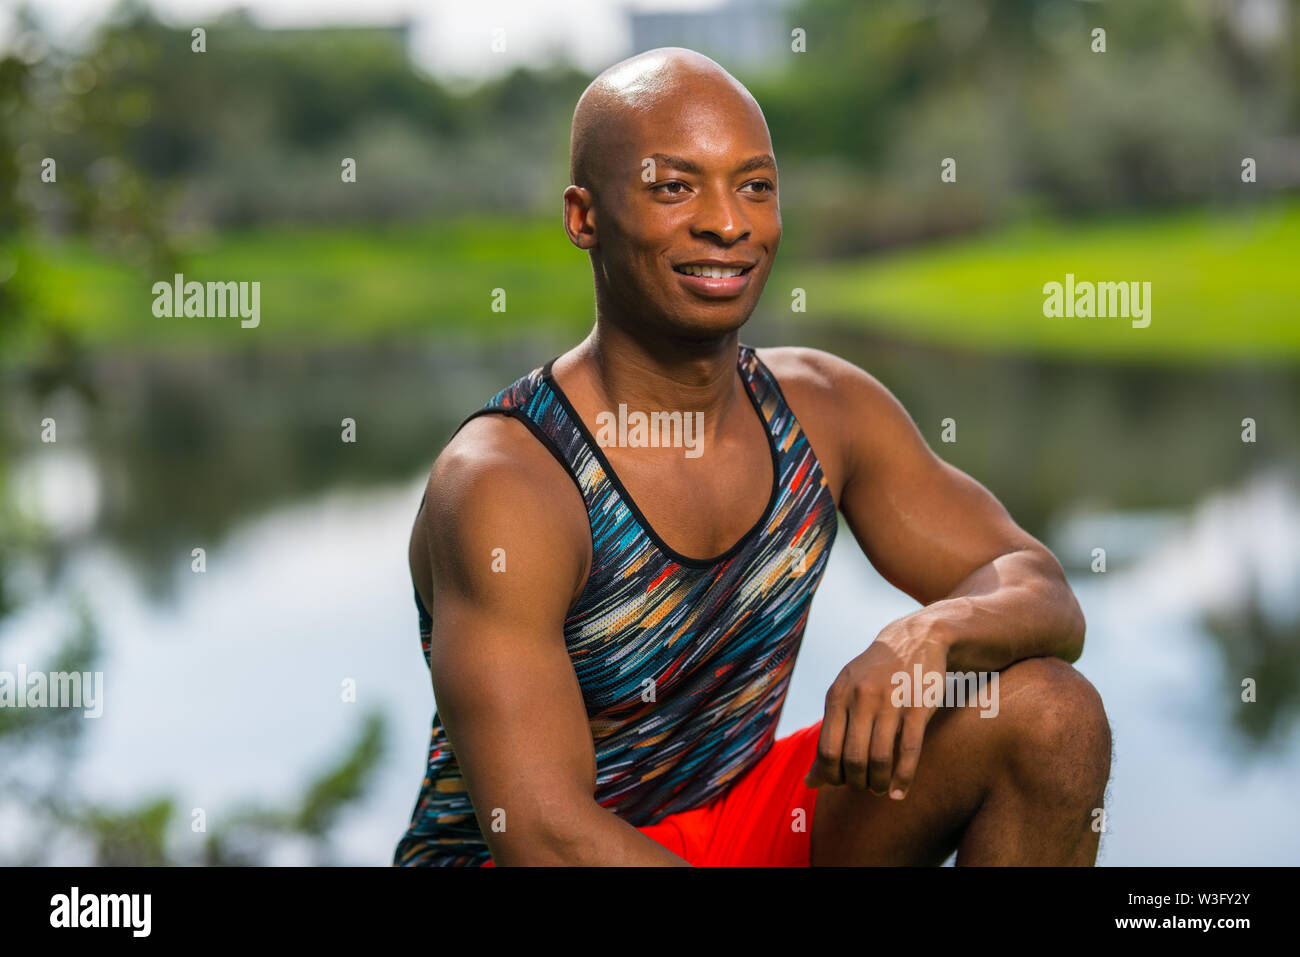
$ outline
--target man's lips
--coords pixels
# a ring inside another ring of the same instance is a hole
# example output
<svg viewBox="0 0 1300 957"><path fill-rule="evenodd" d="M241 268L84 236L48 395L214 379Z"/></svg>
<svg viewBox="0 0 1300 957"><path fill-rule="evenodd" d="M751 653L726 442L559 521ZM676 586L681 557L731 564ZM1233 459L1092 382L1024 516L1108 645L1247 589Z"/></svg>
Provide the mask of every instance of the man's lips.
<svg viewBox="0 0 1300 957"><path fill-rule="evenodd" d="M754 264L741 262L718 262L702 261L695 263L687 263L674 266L674 271L683 285L692 291L710 298L726 298L735 296L745 289L750 280L750 275ZM687 271L704 274L692 275Z"/></svg>

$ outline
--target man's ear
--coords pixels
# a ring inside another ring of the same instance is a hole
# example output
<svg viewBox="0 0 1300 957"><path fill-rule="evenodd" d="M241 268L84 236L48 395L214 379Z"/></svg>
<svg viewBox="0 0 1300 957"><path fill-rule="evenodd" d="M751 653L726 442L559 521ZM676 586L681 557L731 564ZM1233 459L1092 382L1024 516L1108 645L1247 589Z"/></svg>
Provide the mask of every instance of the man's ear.
<svg viewBox="0 0 1300 957"><path fill-rule="evenodd" d="M564 227L572 243L580 249L592 249L596 244L595 209L593 193L588 188L571 185L564 191Z"/></svg>

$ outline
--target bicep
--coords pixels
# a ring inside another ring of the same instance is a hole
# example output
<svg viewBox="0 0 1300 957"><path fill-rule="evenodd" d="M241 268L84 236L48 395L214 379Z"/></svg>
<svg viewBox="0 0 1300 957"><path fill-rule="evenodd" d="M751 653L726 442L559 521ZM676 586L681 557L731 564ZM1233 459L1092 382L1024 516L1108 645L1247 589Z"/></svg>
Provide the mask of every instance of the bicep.
<svg viewBox="0 0 1300 957"><path fill-rule="evenodd" d="M844 436L849 462L841 508L864 553L885 579L924 605L945 597L977 568L1012 550L1040 546L1016 524L1003 506L980 482L935 455L902 405L881 383L854 365L842 385L854 414L846 417L850 432Z"/></svg>
<svg viewBox="0 0 1300 957"><path fill-rule="evenodd" d="M550 823L556 802L592 797L595 783L595 757L590 728L577 679L565 649L561 628L524 611L507 611L483 602L442 601L434 617L432 672L437 707L485 837L495 857L510 849L512 835L524 840Z"/></svg>
<svg viewBox="0 0 1300 957"><path fill-rule="evenodd" d="M596 769L593 743L581 690L564 642L563 625L574 582L571 527L534 478L478 465L466 488L444 491L435 503L426 499L426 520L433 582L431 669L437 708L492 855L508 857L514 842L528 840L566 802L593 795Z"/></svg>

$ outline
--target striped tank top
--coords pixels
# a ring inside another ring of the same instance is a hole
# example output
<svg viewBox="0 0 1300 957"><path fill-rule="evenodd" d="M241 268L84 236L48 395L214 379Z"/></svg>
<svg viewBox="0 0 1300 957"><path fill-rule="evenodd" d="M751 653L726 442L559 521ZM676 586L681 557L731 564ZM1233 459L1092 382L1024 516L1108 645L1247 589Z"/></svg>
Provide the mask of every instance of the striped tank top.
<svg viewBox="0 0 1300 957"><path fill-rule="evenodd" d="M757 523L727 551L711 559L692 559L669 548L645 519L551 373L552 360L502 390L460 424L485 413L507 414L522 421L572 476L586 504L592 536L592 563L586 586L567 614L563 634L589 717L597 767L595 801L637 828L652 824L669 815L711 803L771 747L814 594L826 566L838 523L835 503L816 457L774 378L750 346L738 346L738 370L754 409L767 429L774 479L766 510ZM393 865L479 865L491 859L452 749L435 710L426 773L409 825L396 847ZM429 664L432 618L415 592L423 654Z"/></svg>

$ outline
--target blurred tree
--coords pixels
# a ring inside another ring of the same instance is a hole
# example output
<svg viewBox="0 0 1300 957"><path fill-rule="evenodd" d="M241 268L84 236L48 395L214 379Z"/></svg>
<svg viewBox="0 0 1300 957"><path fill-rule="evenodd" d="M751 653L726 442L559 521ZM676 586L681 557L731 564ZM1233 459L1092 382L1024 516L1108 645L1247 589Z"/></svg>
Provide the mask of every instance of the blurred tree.
<svg viewBox="0 0 1300 957"><path fill-rule="evenodd" d="M24 250L34 233L52 227L89 238L149 269L164 269L175 260L160 218L159 176L194 146L177 134L131 141L132 117L148 117L153 101L127 79L107 92L98 80L150 60L148 33L156 28L133 7L139 31L124 39L110 27L105 44L91 57L70 57L51 51L28 12L19 12L19 48L0 59L0 228L0 361L6 357L6 346L27 335L45 344L38 361L21 367L3 366L6 395L38 401L65 387L94 402L96 396L76 342L58 320L38 276L32 276ZM0 809L22 823L22 845L1 852L17 864L46 864L52 849L83 842L96 864L230 863L233 834L250 832L249 821L262 822L255 841L238 855L242 863L262 863L276 849L270 838L306 839L318 863L331 863L330 829L343 809L360 798L382 752L386 729L379 714L364 717L359 740L336 765L309 786L299 806L289 811L247 810L216 821L203 851L186 852L168 847L167 832L175 811L175 800L163 795L123 809L98 806L79 790L75 774L77 753L86 725L81 710L62 708L0 708ZM10 488L16 424L5 420L0 428L0 622L16 613L33 592L49 582L49 566L58 553L46 527L17 508ZM48 661L27 671L94 672L100 656L100 636L84 601L79 599L72 628ZM52 154L59 158L58 188L41 189L41 158ZM156 163L152 170L137 165L134 148ZM0 652L0 670L16 672L16 663ZM178 109L183 127L190 111ZM102 93L81 102L96 87Z"/></svg>
<svg viewBox="0 0 1300 957"><path fill-rule="evenodd" d="M808 52L794 57L795 69L770 77L745 77L765 111L800 204L791 221L817 223L806 236L814 254L833 255L983 227L1035 211L1080 216L1214 199L1240 201L1240 156L1270 140L1297 136L1296 15L1292 4L1256 4L1280 9L1281 25L1275 34L1248 29L1246 5L1154 2L1097 3L1074 0L889 0L865 5L851 0L807 0L791 10L790 22L808 31ZM939 162L944 156L958 159L958 187L939 182ZM1092 52L1091 29L1107 30L1106 53ZM1275 184L1294 187L1296 180L1277 163L1272 170Z"/></svg>
<svg viewBox="0 0 1300 957"><path fill-rule="evenodd" d="M1078 0L881 0L808 0L790 9L790 23L807 30L809 46L788 71L740 73L763 106L792 186L818 184L794 210L825 224L822 253L842 252L977 228L1037 209L1079 215L1238 195L1237 164L1245 144L1296 136L1300 95L1297 15L1283 3L1275 35L1254 26L1247 5L1157 2L1095 3ZM416 69L409 57L407 27L262 29L240 11L208 22L206 53L191 51L190 24L165 25L139 0L121 0L82 51L52 54L32 77L16 126L23 141L89 171L78 203L40 209L47 224L93 213L118 227L117 247L143 258L151 250L165 257L168 231L277 221L378 221L462 210L554 211L566 174L568 120L589 75L572 67L522 68L456 93ZM939 183L938 161L948 155L959 160L958 190ZM344 156L358 160L358 182L340 189L339 164ZM1107 52L1092 52L1090 30L1107 29Z"/></svg>
<svg viewBox="0 0 1300 957"><path fill-rule="evenodd" d="M1287 736L1300 716L1300 617L1268 608L1262 595L1259 572L1248 565L1246 587L1235 606L1203 614L1202 623L1215 638L1227 680L1237 686L1229 721L1255 749L1264 745L1285 746ZM1251 678L1256 684L1254 701L1240 700L1240 681Z"/></svg>
<svg viewBox="0 0 1300 957"><path fill-rule="evenodd" d="M456 95L412 66L406 26L265 30L239 10L206 24L206 52L193 52L189 25L164 25L140 0L120 0L80 53L59 55L57 68L36 77L34 101L42 108L26 115L26 136L77 169L93 164L108 144L114 159L101 161L77 209L109 205L122 223L146 232L149 244L129 243L137 254L166 247L164 232L216 226L242 226L271 221L338 221L406 218L459 208L507 208L517 213L554 200L532 168L563 177L568 133L563 118L587 80L572 67L520 70ZM346 156L358 161L357 182L340 189L340 162ZM46 223L66 223L70 209L49 209ZM155 218L134 222L142 210ZM142 192L147 203L132 202Z"/></svg>

